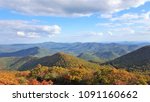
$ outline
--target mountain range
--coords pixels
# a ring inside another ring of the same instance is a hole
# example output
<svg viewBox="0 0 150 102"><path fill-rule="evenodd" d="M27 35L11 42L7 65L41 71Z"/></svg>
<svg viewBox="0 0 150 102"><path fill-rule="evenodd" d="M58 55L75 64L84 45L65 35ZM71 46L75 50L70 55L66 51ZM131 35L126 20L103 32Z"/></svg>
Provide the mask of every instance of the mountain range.
<svg viewBox="0 0 150 102"><path fill-rule="evenodd" d="M36 56L40 57L41 56L45 56L50 54L50 51L46 49L37 47L32 47L34 48L30 48L17 51L13 52L10 52L0 53L0 57L21 57L32 56Z"/></svg>
<svg viewBox="0 0 150 102"><path fill-rule="evenodd" d="M84 58L84 57L80 55L87 55L90 57L87 59L86 57L85 60L94 60L90 58L98 57L95 59L100 59L106 61L111 60L126 54L139 48L149 44L150 43L129 43L129 41L126 45L126 43L63 43L45 42L47 43L31 44L22 44L4 45L0 45L0 57L23 57L31 55L34 56L39 57L43 57L45 56L54 54L58 52L62 52L74 55L74 56L78 56L82 58Z"/></svg>
<svg viewBox="0 0 150 102"><path fill-rule="evenodd" d="M28 70L33 68L39 64L50 67L53 66L57 66L65 68L80 67L92 68L97 67L100 65L111 65L117 68L133 69L148 70L150 69L150 63L149 65L150 59L149 53L150 51L150 46L146 46L150 43L97 43L60 43L48 42L50 43L30 44L25 44L5 45L0 45L0 69L19 70Z"/></svg>

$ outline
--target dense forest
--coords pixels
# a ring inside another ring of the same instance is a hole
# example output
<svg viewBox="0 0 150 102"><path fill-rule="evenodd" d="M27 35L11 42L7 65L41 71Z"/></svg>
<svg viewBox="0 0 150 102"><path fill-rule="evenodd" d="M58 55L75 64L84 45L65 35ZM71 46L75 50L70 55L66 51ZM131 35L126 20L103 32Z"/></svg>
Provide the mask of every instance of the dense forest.
<svg viewBox="0 0 150 102"><path fill-rule="evenodd" d="M125 70L120 69L116 69L112 67L108 66L104 66L96 69L88 69L83 67L77 68L68 68L56 67L58 66L51 67L43 66L39 64L35 68L30 71L0 71L0 84L3 85L145 85L150 84L150 77L148 72L129 72Z"/></svg>

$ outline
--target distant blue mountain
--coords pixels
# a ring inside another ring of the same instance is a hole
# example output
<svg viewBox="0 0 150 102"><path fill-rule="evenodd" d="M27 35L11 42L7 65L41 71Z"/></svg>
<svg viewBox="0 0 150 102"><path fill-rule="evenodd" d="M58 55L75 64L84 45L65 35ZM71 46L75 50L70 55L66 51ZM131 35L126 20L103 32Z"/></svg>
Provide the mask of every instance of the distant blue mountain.
<svg viewBox="0 0 150 102"><path fill-rule="evenodd" d="M48 43L30 44L25 44L5 45L0 45L0 68L3 69L19 69L23 65L27 66L28 65L37 65L40 61L44 65L51 63L50 61L49 63L49 58L48 56L50 56L58 52L63 52L70 55L73 55L86 60L92 62L96 63L101 64L107 61L113 60L114 59L119 58L117 61L115 60L111 63L108 64L113 64L115 66L120 65L119 67L123 65L123 66L127 64L132 61L133 58L129 59L128 59L125 57L122 58L125 59L130 62L124 64L124 60L122 60L121 56L123 56L136 50L146 45L148 45L148 43L62 43L46 42ZM64 55L62 53L60 54L55 54L57 55L62 55L60 56ZM136 55L136 56L141 54L140 53ZM57 58L59 61L59 56ZM138 57L139 59L143 57ZM143 54L140 56L144 55L144 51ZM119 60L119 64L118 63L117 65L118 61ZM120 63L120 60L121 61L123 62ZM47 58L48 57L48 60L46 60ZM53 61L54 59L50 60ZM148 54L145 55L148 56ZM45 57L44 58L44 59L41 58ZM36 60L39 59L41 60Z"/></svg>
<svg viewBox="0 0 150 102"><path fill-rule="evenodd" d="M0 52L0 57L20 57L33 56L38 56L36 57L41 56L43 55L44 56L49 54L49 51L44 49L42 49L38 47L32 47L34 48L30 48L17 51L13 52L1 53Z"/></svg>
<svg viewBox="0 0 150 102"><path fill-rule="evenodd" d="M45 42L47 43L29 44L22 44L4 45L0 45L0 57L23 57L32 55L33 56L41 57L46 56L50 54L51 55L58 52L63 52L71 54L77 56L81 55L79 54L87 55L87 53L91 56L100 58L101 59L107 60L111 60L118 57L126 54L139 48L149 44L150 43L129 42L111 43L61 43L49 42ZM88 58L86 57L82 57L86 59ZM88 59L90 59L89 57Z"/></svg>

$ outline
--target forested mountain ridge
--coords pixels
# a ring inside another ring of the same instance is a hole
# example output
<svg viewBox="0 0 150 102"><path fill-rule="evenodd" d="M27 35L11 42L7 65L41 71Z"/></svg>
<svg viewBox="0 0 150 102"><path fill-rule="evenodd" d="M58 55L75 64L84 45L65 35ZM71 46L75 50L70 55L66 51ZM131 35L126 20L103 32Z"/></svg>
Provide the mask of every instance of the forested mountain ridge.
<svg viewBox="0 0 150 102"><path fill-rule="evenodd" d="M110 64L114 66L119 68L123 68L131 70L137 69L138 71L138 69L141 70L150 70L150 46L145 46L141 48L127 54L113 60L109 62L106 63L109 64Z"/></svg>
<svg viewBox="0 0 150 102"><path fill-rule="evenodd" d="M99 66L99 65L92 63L89 62L84 60L71 55L60 52L55 54L51 56L48 56L44 57L31 61L30 61L26 63L19 68L19 70L30 70L37 66L38 64L42 64L40 65L51 67L56 66L66 68L78 68L82 67L87 68L98 68Z"/></svg>

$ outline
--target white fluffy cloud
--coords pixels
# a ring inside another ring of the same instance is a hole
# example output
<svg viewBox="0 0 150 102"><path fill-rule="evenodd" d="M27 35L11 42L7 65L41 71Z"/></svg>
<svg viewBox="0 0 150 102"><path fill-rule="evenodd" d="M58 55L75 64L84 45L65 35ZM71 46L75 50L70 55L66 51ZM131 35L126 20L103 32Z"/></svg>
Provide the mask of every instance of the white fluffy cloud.
<svg viewBox="0 0 150 102"><path fill-rule="evenodd" d="M110 31L114 34L113 35L115 34L116 35L127 35L125 36L129 35L128 36L132 35L131 36L135 34L135 36L139 35L143 36L142 35L148 34L148 35L150 34L148 29L146 28L150 27L150 13L148 10L147 12L131 13L121 14L123 15L113 17L112 15L112 17L107 19L108 21L104 23L100 23L96 24L102 31L102 28L104 32Z"/></svg>
<svg viewBox="0 0 150 102"><path fill-rule="evenodd" d="M60 33L61 32L61 28L57 25L50 25L52 26L46 25L39 25L28 21L16 20L0 20L0 35L10 35L8 36L12 35L15 36L15 35L19 37L28 38L33 38L46 37L55 35Z"/></svg>
<svg viewBox="0 0 150 102"><path fill-rule="evenodd" d="M0 7L8 8L12 10L13 11L25 14L34 15L54 16L89 16L93 14L106 14L108 17L108 13L109 14L133 7L137 7L144 4L145 2L150 1L150 0L0 0Z"/></svg>
<svg viewBox="0 0 150 102"><path fill-rule="evenodd" d="M32 38L39 38L41 36L37 34L39 33L32 32L28 32L28 33L21 31L19 31L15 34L17 34L17 36L21 37L25 38L23 37Z"/></svg>
<svg viewBox="0 0 150 102"><path fill-rule="evenodd" d="M124 21L129 22L130 19L130 21L133 20L135 21L140 19L144 21L145 20L150 20L150 12L146 12L142 13L127 13L117 17L111 17L110 19L113 21Z"/></svg>
<svg viewBox="0 0 150 102"><path fill-rule="evenodd" d="M18 31L17 34L19 36L24 37L25 35L25 33L23 32Z"/></svg>

